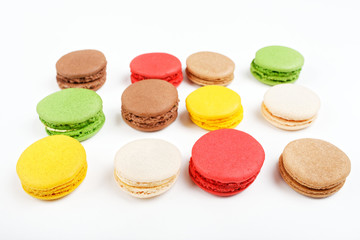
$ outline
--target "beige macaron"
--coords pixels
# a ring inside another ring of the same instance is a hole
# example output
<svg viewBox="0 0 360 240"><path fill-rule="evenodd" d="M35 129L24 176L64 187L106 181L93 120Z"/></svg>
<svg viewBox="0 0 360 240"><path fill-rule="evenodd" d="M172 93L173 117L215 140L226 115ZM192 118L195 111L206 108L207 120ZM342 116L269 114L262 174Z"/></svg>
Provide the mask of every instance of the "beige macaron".
<svg viewBox="0 0 360 240"><path fill-rule="evenodd" d="M320 107L320 100L316 93L309 89L300 85L292 84L280 84L272 87L265 93L261 108L261 113L266 120L273 125L281 129L288 130L298 130L303 129L311 125L316 118Z"/></svg>
<svg viewBox="0 0 360 240"><path fill-rule="evenodd" d="M290 142L285 148L279 159L279 168L281 176L288 185L296 191L304 195L315 198L323 198L331 195L340 190L351 170L351 164L349 159L344 152L332 144L318 139L305 138Z"/></svg>
<svg viewBox="0 0 360 240"><path fill-rule="evenodd" d="M168 190L175 183L180 171L181 155L178 149L170 143L159 139L139 139L124 145L116 154L114 164L114 176L116 181L123 191L135 197L142 198L150 198L161 194Z"/></svg>
<svg viewBox="0 0 360 240"><path fill-rule="evenodd" d="M199 85L228 85L234 78L234 73L235 65L233 61L229 58L221 54L213 52L198 52L189 56L186 61L187 66L186 68L186 72L188 79L195 83Z"/></svg>

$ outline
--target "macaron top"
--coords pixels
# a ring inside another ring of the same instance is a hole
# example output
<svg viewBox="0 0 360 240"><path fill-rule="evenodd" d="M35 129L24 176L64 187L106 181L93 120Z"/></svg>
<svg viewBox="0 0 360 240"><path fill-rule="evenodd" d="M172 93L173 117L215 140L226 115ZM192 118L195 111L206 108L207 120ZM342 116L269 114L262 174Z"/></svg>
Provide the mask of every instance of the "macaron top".
<svg viewBox="0 0 360 240"><path fill-rule="evenodd" d="M205 52L198 52L191 55L186 59L187 68L191 73L199 77L210 79L217 79L225 77L233 74L235 68L235 64L231 59L224 55L217 53L213 52L209 52L203 51Z"/></svg>
<svg viewBox="0 0 360 240"><path fill-rule="evenodd" d="M50 123L59 124L67 124L80 123L90 119L95 116L98 112L102 110L102 100L99 95L95 92L91 90L79 88L68 88L70 89L61 90L49 95L40 101L37 106L37 112L39 115L40 119Z"/></svg>
<svg viewBox="0 0 360 240"><path fill-rule="evenodd" d="M226 87L214 85L210 85L199 88L188 95L186 99L186 107L190 113L202 118L211 119L225 118L233 114L242 108L241 103L241 99L239 95L234 91Z"/></svg>
<svg viewBox="0 0 360 240"><path fill-rule="evenodd" d="M157 139L140 139L129 143L123 146L116 154L114 163L115 169L121 176L130 181L143 183L160 181L175 176L180 169L181 155L178 149L172 144L163 140Z"/></svg>
<svg viewBox="0 0 360 240"><path fill-rule="evenodd" d="M289 72L301 69L304 63L304 57L297 51L293 49L287 47L281 46L269 46L260 49L256 52L256 56L254 60L255 64L256 64L263 68L274 71L285 72Z"/></svg>
<svg viewBox="0 0 360 240"><path fill-rule="evenodd" d="M16 167L17 173L23 185L36 189L50 189L66 183L71 182L86 164L86 155L85 150L81 144L76 140L70 137L62 135L55 135L53 136L49 136L39 140L31 145L21 154Z"/></svg>
<svg viewBox="0 0 360 240"><path fill-rule="evenodd" d="M93 75L97 73L106 66L107 62L105 57L103 53L97 50L81 50L77 51L71 52L63 56L57 61L56 66L57 73L65 77L70 78L79 78Z"/></svg>
<svg viewBox="0 0 360 240"><path fill-rule="evenodd" d="M164 78L182 71L181 63L179 59L172 55L167 53L148 53L137 56L133 59L130 64L131 72L142 76L148 78Z"/></svg>
<svg viewBox="0 0 360 240"><path fill-rule="evenodd" d="M256 175L260 170L264 162L265 154L263 149L259 142L247 133L233 129L220 129L207 133L197 140L192 149L192 161L196 169L201 175L213 180L221 182L241 182L249 179Z"/></svg>
<svg viewBox="0 0 360 240"><path fill-rule="evenodd" d="M344 180L349 175L351 168L350 160L344 152L332 144L322 140L307 138L300 139L290 142L285 148L282 155L284 167L289 174L300 183L311 188L323 188L332 186Z"/></svg>
<svg viewBox="0 0 360 240"><path fill-rule="evenodd" d="M155 79L150 79L133 83L127 88L124 91L121 98L123 108L132 113L139 116L157 116L165 113L172 109L178 100L178 93L176 88L170 83L166 81Z"/></svg>
<svg viewBox="0 0 360 240"><path fill-rule="evenodd" d="M309 89L300 85L292 84L279 84L268 89L264 96L264 104L271 114L283 118L293 120L300 120L309 119L313 117L318 113L320 106L320 100L316 93Z"/></svg>

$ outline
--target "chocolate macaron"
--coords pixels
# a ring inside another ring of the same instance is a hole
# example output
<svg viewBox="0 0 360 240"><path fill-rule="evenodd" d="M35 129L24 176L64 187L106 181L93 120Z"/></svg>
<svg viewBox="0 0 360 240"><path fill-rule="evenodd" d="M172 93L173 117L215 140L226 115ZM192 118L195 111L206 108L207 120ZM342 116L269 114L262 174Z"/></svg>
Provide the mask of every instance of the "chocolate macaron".
<svg viewBox="0 0 360 240"><path fill-rule="evenodd" d="M178 102L179 102L177 89L170 83L166 81L155 79L147 80L136 82L126 88L121 97L122 103L122 116L125 122L130 126L135 129L148 132L161 130L169 125L177 118L178 112Z"/></svg>
<svg viewBox="0 0 360 240"><path fill-rule="evenodd" d="M107 62L105 57L103 53L97 50L81 50L77 51L71 52L63 56L57 61L56 66L57 74L56 78L58 84L61 89L72 88L81 88L90 89L95 91L99 89L106 81L106 68Z"/></svg>

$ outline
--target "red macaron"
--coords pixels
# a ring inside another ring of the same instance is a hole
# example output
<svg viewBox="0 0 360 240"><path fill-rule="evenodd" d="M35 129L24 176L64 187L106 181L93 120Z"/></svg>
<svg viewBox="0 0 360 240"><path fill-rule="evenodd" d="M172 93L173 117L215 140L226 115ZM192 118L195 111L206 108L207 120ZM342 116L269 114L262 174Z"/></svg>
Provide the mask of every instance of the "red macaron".
<svg viewBox="0 0 360 240"><path fill-rule="evenodd" d="M167 81L172 84L176 87L179 86L183 79L181 63L179 59L172 55L165 53L147 53L138 56L133 59L130 64L131 76L131 81L132 83L148 79L159 79Z"/></svg>
<svg viewBox="0 0 360 240"><path fill-rule="evenodd" d="M233 129L221 129L207 133L197 140L192 149L192 156L189 165L189 173L191 178L199 187L208 192L220 196L229 196L234 195L246 189L255 179L259 173L263 164L265 157L264 151L260 143L250 135L241 131Z"/></svg>

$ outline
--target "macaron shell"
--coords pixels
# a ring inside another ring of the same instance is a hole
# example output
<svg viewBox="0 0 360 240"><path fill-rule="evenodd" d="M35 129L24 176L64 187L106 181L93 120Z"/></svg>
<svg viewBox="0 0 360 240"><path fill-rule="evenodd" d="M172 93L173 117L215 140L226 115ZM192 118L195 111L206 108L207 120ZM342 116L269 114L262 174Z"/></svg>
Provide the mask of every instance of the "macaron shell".
<svg viewBox="0 0 360 240"><path fill-rule="evenodd" d="M275 116L283 118L289 120L307 120L312 118L317 115L320 108L320 100L316 93L309 89L300 85L292 84L280 84L282 85L277 85L270 88L268 90L265 94L263 103L271 114Z"/></svg>
<svg viewBox="0 0 360 240"><path fill-rule="evenodd" d="M286 171L290 176L302 185L315 189L326 189L331 188L343 182L350 173L351 165L350 161L344 152L332 144L322 140L305 138L306 139L300 139L290 142L285 148L282 155L283 157L283 164Z"/></svg>
<svg viewBox="0 0 360 240"><path fill-rule="evenodd" d="M37 106L37 112L40 118L45 121L50 123L57 124L68 124L79 123L84 122L96 115L100 111L102 110L102 100L98 94L91 90L78 88L71 88L56 92L46 97L39 102Z"/></svg>
<svg viewBox="0 0 360 240"><path fill-rule="evenodd" d="M304 62L304 57L297 51L293 49L287 47L281 46L269 46L261 49L256 52L256 56L254 62L263 68L268 69L273 71L286 72L294 71L299 69L303 66Z"/></svg>
<svg viewBox="0 0 360 240"><path fill-rule="evenodd" d="M257 175L263 165L265 154L261 145L250 135L241 131L232 129L222 129L220 130L212 131L202 136L194 145L192 151L192 155L193 163L198 172L205 177L215 181L223 182L243 182Z"/></svg>
<svg viewBox="0 0 360 240"><path fill-rule="evenodd" d="M106 75L101 78L100 78L95 81L83 83L70 83L57 78L57 82L59 86L61 89L74 88L80 88L89 89L95 91L96 91L101 88L104 84L106 80Z"/></svg>
<svg viewBox="0 0 360 240"><path fill-rule="evenodd" d="M121 99L123 108L132 113L139 116L156 116L167 113L170 109L171 110L178 100L178 93L176 88L171 84L165 81L160 80L156 79L150 79L148 80L140 81L130 85L123 93Z"/></svg>
<svg viewBox="0 0 360 240"><path fill-rule="evenodd" d="M242 109L241 103L241 99L239 95L231 89L221 86L211 85L213 86L208 86L202 87L190 93L186 99L186 107L190 114L200 118L211 119L215 120L216 119L226 118L238 112Z"/></svg>
<svg viewBox="0 0 360 240"><path fill-rule="evenodd" d="M95 74L105 67L107 63L106 59L103 53L97 50L81 50L77 51L71 52L61 57L56 64L56 69L58 73L65 77L70 78L78 78L88 76Z"/></svg>
<svg viewBox="0 0 360 240"><path fill-rule="evenodd" d="M233 75L234 70L235 66L234 62L229 58L221 54L213 52L198 52L189 56L186 61L187 66L187 70L192 74L198 78L203 79L211 80L222 79Z"/></svg>
<svg viewBox="0 0 360 240"><path fill-rule="evenodd" d="M148 54L143 54L136 57L131 61L130 66L131 72L142 76L148 79L161 79L177 73L182 71L181 64L180 60L174 56L166 53L146 53Z"/></svg>
<svg viewBox="0 0 360 240"><path fill-rule="evenodd" d="M116 153L114 166L117 172L121 174L124 178L134 182L154 182L163 180L174 176L180 170L181 155L178 149L173 145L163 140L155 139L141 139L129 143L124 146Z"/></svg>

